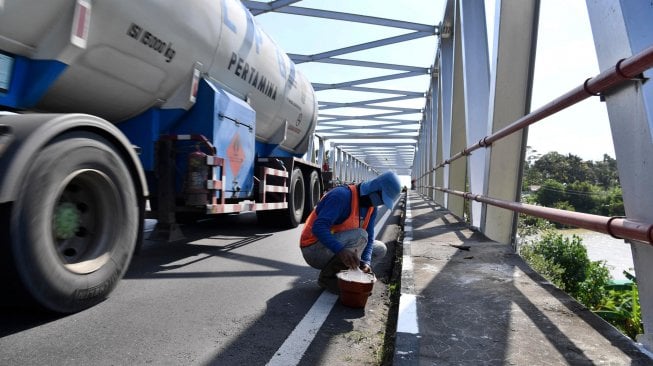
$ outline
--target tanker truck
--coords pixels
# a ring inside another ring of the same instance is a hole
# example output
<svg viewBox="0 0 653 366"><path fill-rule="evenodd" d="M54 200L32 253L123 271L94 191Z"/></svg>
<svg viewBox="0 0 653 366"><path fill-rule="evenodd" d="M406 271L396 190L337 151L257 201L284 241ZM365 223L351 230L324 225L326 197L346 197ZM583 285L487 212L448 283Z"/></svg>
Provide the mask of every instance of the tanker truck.
<svg viewBox="0 0 653 366"><path fill-rule="evenodd" d="M157 219L155 237L173 241L179 238L179 223L212 215L255 212L259 221L296 227L315 206L323 190L319 165L303 160L317 122L317 103L312 86L275 42L258 27L249 11L237 0L47 0L0 0L0 252L3 298L13 302L28 302L55 312L69 313L88 308L105 299L118 283L144 239L144 219Z"/></svg>

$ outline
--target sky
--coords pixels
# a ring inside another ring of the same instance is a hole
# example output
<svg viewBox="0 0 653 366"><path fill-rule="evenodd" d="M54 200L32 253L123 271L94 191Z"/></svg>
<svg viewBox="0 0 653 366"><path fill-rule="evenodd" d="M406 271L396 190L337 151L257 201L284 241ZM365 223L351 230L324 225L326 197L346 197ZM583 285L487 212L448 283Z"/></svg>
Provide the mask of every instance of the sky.
<svg viewBox="0 0 653 366"><path fill-rule="evenodd" d="M294 16L290 19L288 15L269 13L255 17L258 22L266 32L270 34L287 53L305 54L309 55L407 33L407 30L326 19ZM382 18L397 19L423 24L438 24L442 17L442 5L441 1L425 0L414 0L402 2L401 6L390 0L362 1L340 0L304 0L293 5L295 6L353 13ZM356 52L338 56L340 58L424 67L430 68L435 58L436 37L432 36L375 49ZM303 63L296 66L312 83L333 83L375 77L400 72L369 68L318 63ZM384 82L369 83L364 86L425 92L428 88L429 75ZM342 101L343 97L349 101L357 101L390 97L386 94L326 90L317 92L319 100L336 102ZM336 110L323 111L323 113L335 113L352 116L372 114L380 111L358 108L340 108ZM380 106L401 106L420 109L424 107L424 98L405 101L381 103ZM421 118L421 112L405 117L418 122ZM351 126L353 121L342 122Z"/></svg>
<svg viewBox="0 0 653 366"><path fill-rule="evenodd" d="M538 39L531 110L536 109L583 83L588 78L600 73L595 50L585 1L546 0L541 2ZM587 160L602 160L604 154L615 157L606 106L596 97L592 97L529 127L529 145L542 154L551 151L556 151L564 154L571 153Z"/></svg>
<svg viewBox="0 0 653 366"><path fill-rule="evenodd" d="M599 73L585 1L541 0L539 31L531 109L536 109L581 84L585 80ZM595 96L529 127L528 145L541 155L551 151L579 156L585 160L602 160L604 154L615 157L605 105ZM287 53L312 54L405 33L405 30L305 17L270 13L256 17L257 22ZM442 17L445 1L423 0L403 0L400 5L394 0L305 0L293 5L395 19L426 24L438 24ZM344 58L428 67L433 63L437 41L434 36L379 49L364 51L338 56ZM372 77L389 73L387 71L356 67L313 63L298 64L298 68L313 83L327 83ZM410 90L428 90L428 75L395 81L370 84L365 86ZM318 100L341 101L344 92L351 101L387 97L387 95L373 95L366 93L324 91L318 93ZM494 0L485 0L486 15L488 19L488 40L491 52L493 32ZM370 114L376 111L348 108L339 110L338 113L350 115ZM424 99L408 101L409 107L424 108ZM422 115L416 114L409 117L419 121ZM396 101L384 105L397 105Z"/></svg>

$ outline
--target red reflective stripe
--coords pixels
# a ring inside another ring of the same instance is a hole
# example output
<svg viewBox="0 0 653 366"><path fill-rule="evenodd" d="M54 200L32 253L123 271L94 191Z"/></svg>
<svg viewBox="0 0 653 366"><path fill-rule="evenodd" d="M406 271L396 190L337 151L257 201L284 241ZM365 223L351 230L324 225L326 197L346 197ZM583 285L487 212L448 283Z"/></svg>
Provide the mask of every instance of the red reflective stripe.
<svg viewBox="0 0 653 366"><path fill-rule="evenodd" d="M75 36L81 38L85 40L87 39L86 30L86 23L88 11L88 7L84 5L80 4L79 5L79 10L77 20L77 26L75 34Z"/></svg>

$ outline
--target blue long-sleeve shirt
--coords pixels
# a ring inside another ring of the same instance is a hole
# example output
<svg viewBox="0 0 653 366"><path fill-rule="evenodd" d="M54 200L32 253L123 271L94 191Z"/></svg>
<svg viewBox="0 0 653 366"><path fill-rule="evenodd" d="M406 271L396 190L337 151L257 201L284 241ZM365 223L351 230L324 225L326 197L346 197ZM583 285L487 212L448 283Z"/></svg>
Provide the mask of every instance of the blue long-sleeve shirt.
<svg viewBox="0 0 653 366"><path fill-rule="evenodd" d="M313 224L312 231L319 241L336 254L340 252L345 246L337 240L331 232L331 227L340 224L346 220L351 211L351 204L352 194L350 189L346 186L338 186L329 191L321 200L316 207L316 219ZM374 225L376 218L376 208L374 208L367 228L368 241L361 255L361 262L370 265L374 238ZM359 214L363 219L367 212L367 208L359 208Z"/></svg>

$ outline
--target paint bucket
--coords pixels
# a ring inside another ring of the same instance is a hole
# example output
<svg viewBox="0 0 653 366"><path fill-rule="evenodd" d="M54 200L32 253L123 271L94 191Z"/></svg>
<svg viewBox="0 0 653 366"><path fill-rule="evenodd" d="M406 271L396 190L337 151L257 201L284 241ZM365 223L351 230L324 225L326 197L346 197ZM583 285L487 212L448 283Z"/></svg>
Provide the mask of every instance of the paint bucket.
<svg viewBox="0 0 653 366"><path fill-rule="evenodd" d="M342 271L337 274L340 293L340 300L343 305L355 308L364 308L368 298L371 294L376 279L373 273L365 273L359 270L345 270L347 271Z"/></svg>

